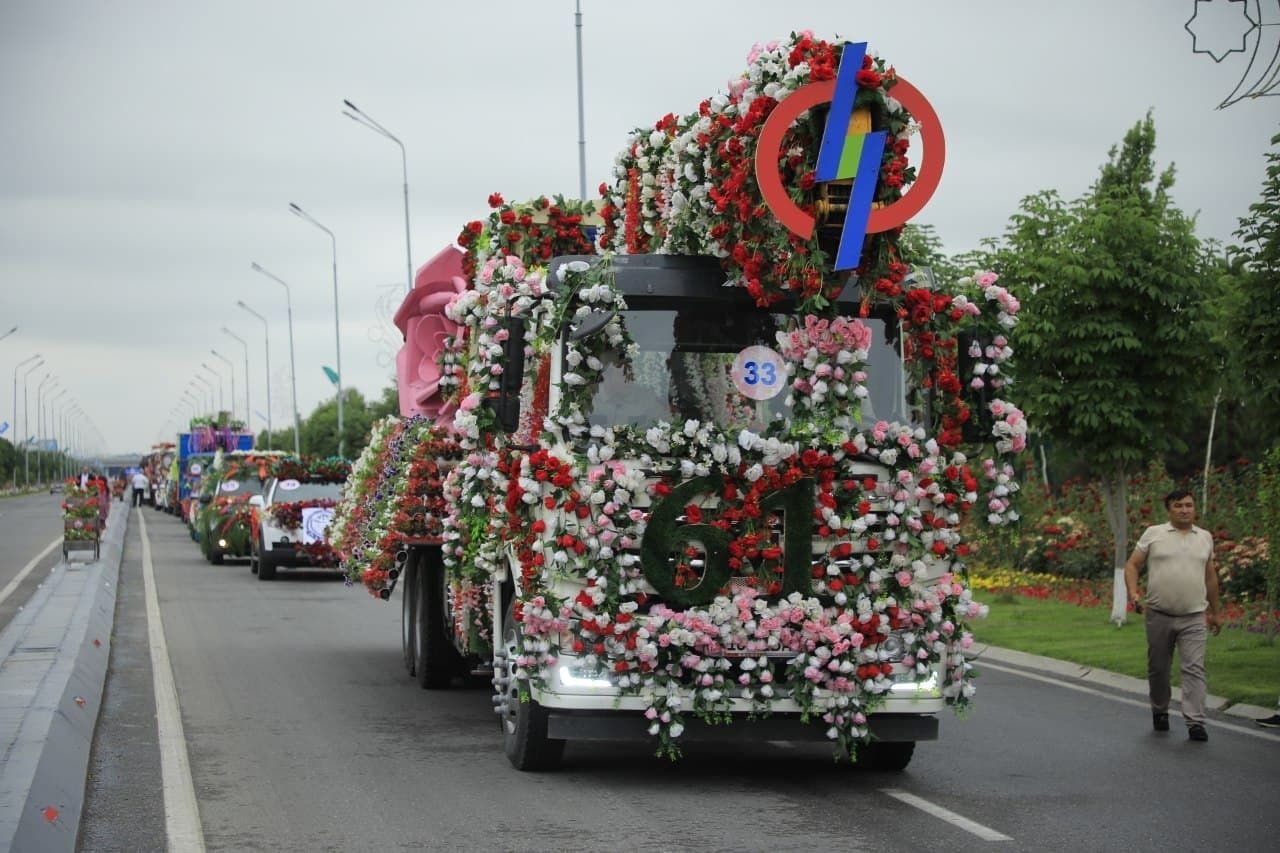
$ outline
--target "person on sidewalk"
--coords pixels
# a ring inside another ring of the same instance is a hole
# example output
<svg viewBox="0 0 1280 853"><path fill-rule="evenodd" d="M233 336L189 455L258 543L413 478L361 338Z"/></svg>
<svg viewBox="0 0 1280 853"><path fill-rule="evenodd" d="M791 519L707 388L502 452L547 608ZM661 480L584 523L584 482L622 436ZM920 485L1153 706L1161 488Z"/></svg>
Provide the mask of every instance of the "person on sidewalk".
<svg viewBox="0 0 1280 853"><path fill-rule="evenodd" d="M1170 677L1174 647L1178 649L1181 670L1182 712L1191 741L1208 741L1205 725L1205 699L1207 691L1204 662L1208 628L1216 635L1220 630L1220 607L1217 571L1214 563L1212 535L1194 524L1196 511L1193 495L1183 488L1169 493L1164 499L1169 521L1145 529L1125 565L1125 580L1128 596L1136 610L1141 608L1140 573L1145 564L1148 571L1145 622L1148 645L1148 683L1154 730L1169 730Z"/></svg>
<svg viewBox="0 0 1280 853"><path fill-rule="evenodd" d="M132 506L142 506L144 501L144 494L149 485L149 481L145 473L138 471L132 477Z"/></svg>
<svg viewBox="0 0 1280 853"><path fill-rule="evenodd" d="M1277 713L1265 718L1255 720L1256 725L1266 728L1280 728L1280 699L1277 702Z"/></svg>

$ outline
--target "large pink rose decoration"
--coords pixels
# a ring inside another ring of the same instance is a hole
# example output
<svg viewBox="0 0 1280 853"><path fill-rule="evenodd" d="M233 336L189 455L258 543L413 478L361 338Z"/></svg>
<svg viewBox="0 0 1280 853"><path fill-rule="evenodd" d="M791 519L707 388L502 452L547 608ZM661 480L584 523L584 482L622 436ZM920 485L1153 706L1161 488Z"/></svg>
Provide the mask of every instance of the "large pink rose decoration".
<svg viewBox="0 0 1280 853"><path fill-rule="evenodd" d="M400 411L403 416L421 415L437 420L446 412L439 386L441 375L437 356L444 347L445 338L456 335L459 327L445 316L445 307L466 288L462 264L464 253L456 247L450 246L440 252L417 271L414 288L395 315L394 322L404 335L404 343L396 358Z"/></svg>

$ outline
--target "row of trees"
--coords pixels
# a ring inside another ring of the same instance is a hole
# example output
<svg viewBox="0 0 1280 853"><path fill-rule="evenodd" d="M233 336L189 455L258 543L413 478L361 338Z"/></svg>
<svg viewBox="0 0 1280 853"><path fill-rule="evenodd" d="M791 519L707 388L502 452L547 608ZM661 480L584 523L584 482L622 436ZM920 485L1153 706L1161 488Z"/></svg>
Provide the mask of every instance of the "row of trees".
<svg viewBox="0 0 1280 853"><path fill-rule="evenodd" d="M959 276L977 269L993 269L1023 304L1022 321L1012 336L1019 366L1018 398L1038 436L1045 480L1084 476L1100 482L1114 543L1115 589L1112 620L1124 621L1123 565L1131 541L1126 521L1127 483L1152 460L1162 461L1171 475L1180 479L1238 457L1261 459L1280 442L1280 133L1271 139L1260 199L1240 218L1234 246L1197 238L1194 219L1173 204L1174 167L1156 168L1156 124L1149 113L1110 151L1095 183L1079 198L1068 200L1050 188L1024 198L1002 236L984 242L982 250L946 257L935 234L925 227L907 235L908 262L932 265L944 275ZM1280 530L1263 531L1278 543Z"/></svg>
<svg viewBox="0 0 1280 853"><path fill-rule="evenodd" d="M348 388L343 390L343 422L344 450L347 458L355 459L368 442L372 423L398 411L397 387L393 384L383 389L378 400L368 402L358 390ZM321 402L309 415L301 420L298 436L301 454L320 457L336 456L338 452L337 401L335 397ZM294 426L290 424L269 433L264 430L255 437L255 447L262 449L294 450Z"/></svg>
<svg viewBox="0 0 1280 853"><path fill-rule="evenodd" d="M0 487L8 486L13 487L22 486L28 483L47 482L60 479L75 467L76 463L62 452L49 452L16 448L9 440L0 439Z"/></svg>

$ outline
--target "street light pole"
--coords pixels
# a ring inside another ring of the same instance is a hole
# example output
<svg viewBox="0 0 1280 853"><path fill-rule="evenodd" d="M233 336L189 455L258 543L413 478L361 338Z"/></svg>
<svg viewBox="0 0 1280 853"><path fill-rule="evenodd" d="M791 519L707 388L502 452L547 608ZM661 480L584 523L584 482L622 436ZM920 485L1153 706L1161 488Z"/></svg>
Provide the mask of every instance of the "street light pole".
<svg viewBox="0 0 1280 853"><path fill-rule="evenodd" d="M61 444L58 439L57 419L55 413L55 408L58 401L70 390L64 387L49 399L49 416L47 421L48 429L54 440L54 446L59 455L61 452ZM51 469L51 474L53 473L53 469Z"/></svg>
<svg viewBox="0 0 1280 853"><path fill-rule="evenodd" d="M29 446L27 440L29 424L28 380L30 373L44 364L42 358L23 373L23 430L22 428L24 451L24 487L29 487Z"/></svg>
<svg viewBox="0 0 1280 853"><path fill-rule="evenodd" d="M265 317L247 305L242 300L238 300L236 304L249 313L261 320L264 326L265 361L266 369L267 431L267 450L271 450L272 434L272 416L270 370L269 349L269 324ZM253 432L251 421L248 429Z"/></svg>
<svg viewBox="0 0 1280 853"><path fill-rule="evenodd" d="M46 384L52 380L56 387L57 380L53 374L49 373L40 382L37 389L37 481L43 483L43 453L40 448L39 437L44 428L43 390Z"/></svg>
<svg viewBox="0 0 1280 853"><path fill-rule="evenodd" d="M252 411L250 403L249 351L247 342L224 325L221 330L229 336L237 340L241 345L244 351L245 369L245 395L246 417L245 423L246 427L252 431Z"/></svg>
<svg viewBox="0 0 1280 853"><path fill-rule="evenodd" d="M336 365L338 453L338 457L345 457L345 441L343 411L342 371L340 337L340 317L339 313L336 238L332 231L309 215L295 203L290 203L290 209L297 215L326 233L331 239L334 300Z"/></svg>
<svg viewBox="0 0 1280 853"><path fill-rule="evenodd" d="M292 402L294 429L294 441L295 455L301 456L300 447L300 417L297 403L296 384L296 368L291 305L291 292L288 284L282 279L268 271L256 262L251 262L251 269L264 275L284 286L286 294L291 374Z"/></svg>
<svg viewBox="0 0 1280 853"><path fill-rule="evenodd" d="M374 119L362 111L349 100L344 100L344 104L348 109L343 114L365 127L392 141L400 148L402 160L404 211L406 242L407 286L409 292L413 290L413 279L410 238L410 219L409 194L407 176L407 157L405 147L400 140Z"/></svg>
<svg viewBox="0 0 1280 853"><path fill-rule="evenodd" d="M234 370L233 363L227 358L211 348L210 352L216 357L224 362L228 367L230 375L231 411L232 420L234 418L235 397Z"/></svg>
<svg viewBox="0 0 1280 853"><path fill-rule="evenodd" d="M206 363L202 362L199 366L210 373L217 381L218 401L218 413L224 412L223 405L223 387L220 374Z"/></svg>
<svg viewBox="0 0 1280 853"><path fill-rule="evenodd" d="M15 365L13 383L13 419L11 423L12 437L12 443L15 453L18 445L17 440L18 427L17 416L17 385L19 369L23 366L32 362L40 358L38 353ZM16 485L16 464L13 479L15 487Z"/></svg>
<svg viewBox="0 0 1280 853"><path fill-rule="evenodd" d="M582 16L580 0L576 0L575 6L576 45L577 61L577 84L578 106L580 196L580 201L587 201L586 178L585 125L583 83L582 24Z"/></svg>
<svg viewBox="0 0 1280 853"><path fill-rule="evenodd" d="M13 334L19 329L16 325L0 336L0 340L4 340L4 339Z"/></svg>
<svg viewBox="0 0 1280 853"><path fill-rule="evenodd" d="M204 387L206 395L202 403L206 406L206 411L212 412L214 408L213 399L213 394L214 388L213 384L199 374L194 374L192 378L193 380L201 383Z"/></svg>

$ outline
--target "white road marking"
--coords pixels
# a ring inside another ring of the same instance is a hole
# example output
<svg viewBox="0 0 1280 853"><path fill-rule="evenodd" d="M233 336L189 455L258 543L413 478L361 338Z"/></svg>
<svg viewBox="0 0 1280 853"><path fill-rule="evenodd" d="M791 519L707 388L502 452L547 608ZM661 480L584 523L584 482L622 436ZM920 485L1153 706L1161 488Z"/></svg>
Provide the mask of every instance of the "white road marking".
<svg viewBox="0 0 1280 853"><path fill-rule="evenodd" d="M1150 702L1119 696L1064 680L1031 673L1025 671L996 664L982 659L980 666L993 669L1010 674L1085 693L1113 701L1146 709L1150 708ZM1252 728L1223 721L1213 720L1211 729L1223 729L1274 742L1280 741L1280 734L1256 728Z"/></svg>
<svg viewBox="0 0 1280 853"><path fill-rule="evenodd" d="M168 849L174 853L203 853L205 848L198 806L191 774L180 710L157 597L150 545L144 515L140 510L137 515L141 525L142 558L148 631L156 707Z"/></svg>
<svg viewBox="0 0 1280 853"><path fill-rule="evenodd" d="M1011 837L969 819L911 793L895 789L881 789L881 792L887 795L945 821L986 841L1013 841Z"/></svg>
<svg viewBox="0 0 1280 853"><path fill-rule="evenodd" d="M39 554L28 563L0 592L0 605L4 602L17 588L27 576L33 571L37 564L62 543L61 536L52 542Z"/></svg>

